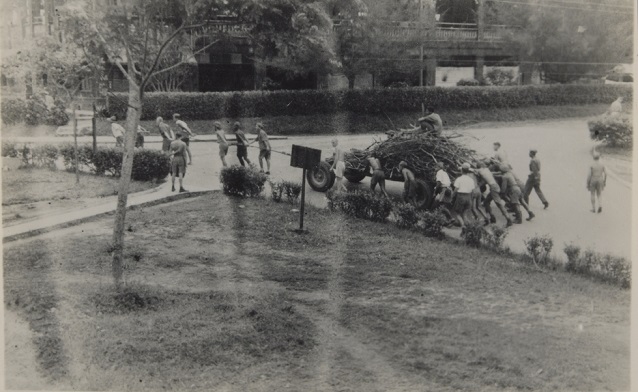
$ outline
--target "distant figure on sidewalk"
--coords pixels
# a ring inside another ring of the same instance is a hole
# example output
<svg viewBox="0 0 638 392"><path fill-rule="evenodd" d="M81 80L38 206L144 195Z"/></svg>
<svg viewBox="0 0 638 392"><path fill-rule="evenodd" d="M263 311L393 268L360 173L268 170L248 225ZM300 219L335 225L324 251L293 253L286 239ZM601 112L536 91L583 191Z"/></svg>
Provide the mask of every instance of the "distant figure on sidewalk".
<svg viewBox="0 0 638 392"><path fill-rule="evenodd" d="M416 178L413 171L409 168L407 162L401 161L399 164L399 168L401 172L404 179L404 191L403 195L404 201L410 203L415 206L417 205L417 189Z"/></svg>
<svg viewBox="0 0 638 392"><path fill-rule="evenodd" d="M157 117L156 120L159 132L162 138L162 151L169 151L171 143L175 138L172 130L169 125L165 123L162 117Z"/></svg>
<svg viewBox="0 0 638 392"><path fill-rule="evenodd" d="M592 208L591 212L596 213L594 212L602 213L602 203L601 196L605 186L606 186L606 180L607 176L605 166L600 161L600 155L598 152L594 152L593 157L594 161L590 167L590 168L587 180L587 188L591 194L591 200ZM596 199L598 202L598 208L596 211Z"/></svg>
<svg viewBox="0 0 638 392"><path fill-rule="evenodd" d="M531 192L533 188L543 204L545 209L547 209L549 205L543 193L540 188L541 176L541 165L540 160L536 157L537 151L536 149L531 149L529 153L529 157L531 158L529 165L530 173L526 182L524 190L524 198L525 202L529 205L529 197Z"/></svg>
<svg viewBox="0 0 638 392"><path fill-rule="evenodd" d="M184 121L180 119L180 115L176 113L172 115L174 120L177 127L177 132L181 131L182 136L183 135L182 139L186 145L190 145L190 138L195 136L195 135Z"/></svg>
<svg viewBox="0 0 638 392"><path fill-rule="evenodd" d="M251 162L248 158L247 147L249 143L245 136L245 135L241 128L241 124L239 122L235 122L233 126L236 138L237 152L237 156L241 165L241 166L245 166L244 159L250 166Z"/></svg>
<svg viewBox="0 0 638 392"><path fill-rule="evenodd" d="M454 183L454 190L453 195L455 216L461 227L463 234L466 226L465 222L466 218L466 213L472 209L472 198L471 194L476 185L473 179L468 175L470 171L470 167L469 163L463 163L461 167L462 175L457 178Z"/></svg>
<svg viewBox="0 0 638 392"><path fill-rule="evenodd" d="M121 125L114 121L118 121L116 116L111 116L107 121L111 123L111 129L113 136L116 140L116 147L120 147L123 146L124 142L124 135L126 131Z"/></svg>
<svg viewBox="0 0 638 392"><path fill-rule="evenodd" d="M337 191L342 191L346 192L348 190L343 183L343 179L345 171L345 154L343 150L338 146L338 139L332 139L332 146L334 147L333 158L333 163L331 169L335 174L336 178L336 183Z"/></svg>
<svg viewBox="0 0 638 392"><path fill-rule="evenodd" d="M172 191L175 192L175 177L179 176L179 193L186 192L188 191L183 188L183 181L186 171L186 155L188 155L188 165L192 164L192 156L188 146L182 139L183 136L179 130L176 135L177 139L172 142L170 146L171 168Z"/></svg>
<svg viewBox="0 0 638 392"><path fill-rule="evenodd" d="M622 107L623 97L618 97L610 106L606 114L613 117L619 116L622 112Z"/></svg>
<svg viewBox="0 0 638 392"><path fill-rule="evenodd" d="M225 133L220 122L216 121L214 124L216 137L217 137L217 141L219 145L219 155L221 160L224 167L227 167L226 156L228 152L229 146L230 144L225 137Z"/></svg>
<svg viewBox="0 0 638 392"><path fill-rule="evenodd" d="M144 128L140 125L138 125L138 128L136 134L135 148L143 148L144 146L144 133L146 133L147 132L145 128Z"/></svg>
<svg viewBox="0 0 638 392"><path fill-rule="evenodd" d="M256 123L257 138L248 144L258 142L260 152L259 153L259 163L262 173L264 170L263 160L265 160L267 164L267 170L265 173L269 175L271 163L270 164L271 154L271 146L267 134L263 128L263 123Z"/></svg>
<svg viewBox="0 0 638 392"><path fill-rule="evenodd" d="M426 115L418 119L419 124L422 131L430 131L430 126L433 128L435 133L439 135L442 131L443 127L442 118L435 112L434 108L428 107L426 110Z"/></svg>
<svg viewBox="0 0 638 392"><path fill-rule="evenodd" d="M383 170L379 159L372 156L368 158L368 162L372 173L370 184L371 191L374 192L378 183L382 194L384 194L386 198L390 199L390 198L386 191L385 182L385 174Z"/></svg>

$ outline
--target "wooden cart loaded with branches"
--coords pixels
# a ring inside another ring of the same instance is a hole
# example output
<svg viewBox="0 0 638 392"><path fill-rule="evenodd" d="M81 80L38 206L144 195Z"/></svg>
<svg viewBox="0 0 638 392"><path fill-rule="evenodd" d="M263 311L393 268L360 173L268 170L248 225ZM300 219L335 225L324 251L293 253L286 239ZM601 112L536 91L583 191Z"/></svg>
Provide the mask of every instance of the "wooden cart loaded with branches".
<svg viewBox="0 0 638 392"><path fill-rule="evenodd" d="M378 158L382 164L387 180L396 181L404 181L403 177L399 168L399 163L404 160L414 172L417 179L417 192L418 208L428 209L433 205L436 170L436 162L443 162L452 179L460 174L460 167L463 162L472 162L475 158L475 152L452 140L453 137L443 136L431 131L423 131L419 129L402 130L386 132L387 140L377 141L365 149L352 149L346 153L346 170L344 175L349 182L358 183L371 174L367 158L371 156ZM307 179L310 185L315 191L324 192L328 190L334 185L335 175L330 169L334 159L330 157L308 172Z"/></svg>

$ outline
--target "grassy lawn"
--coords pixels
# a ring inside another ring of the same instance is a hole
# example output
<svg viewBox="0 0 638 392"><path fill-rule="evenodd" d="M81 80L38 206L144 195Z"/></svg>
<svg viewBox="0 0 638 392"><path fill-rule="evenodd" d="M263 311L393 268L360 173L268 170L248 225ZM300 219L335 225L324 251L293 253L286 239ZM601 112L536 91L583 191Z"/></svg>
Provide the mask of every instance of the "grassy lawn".
<svg viewBox="0 0 638 392"><path fill-rule="evenodd" d="M216 194L128 212L126 240L125 290L114 292L110 276L111 218L4 245L5 308L25 318L33 332L34 357L40 372L58 389L143 390L172 389L209 390L364 390L368 391L463 390L629 390L629 291L565 273L542 272L505 256L437 240L387 225L346 218L338 214L308 207L307 235L294 234L298 217L290 205L261 200L240 200ZM7 374L7 387L11 389L12 375Z"/></svg>
<svg viewBox="0 0 638 392"><path fill-rule="evenodd" d="M2 202L3 206L41 201L56 200L65 200L100 197L116 195L119 182L119 178L80 173L80 184L76 183L75 173L64 171L32 168L2 172ZM158 186L152 182L131 181L130 192L138 192Z"/></svg>
<svg viewBox="0 0 638 392"><path fill-rule="evenodd" d="M246 130L253 133L256 122L263 122L269 133L275 135L314 135L338 133L374 133L383 132L394 127L405 128L414 123L420 115L417 111L408 113L364 114L341 113L336 114L301 116L286 116L251 118L239 118ZM446 110L441 107L438 111L443 119L445 127L449 129L468 126L485 122L507 122L548 120L579 117L589 117L604 113L608 109L609 104L592 104L588 105L538 106L519 108L510 108L490 110ZM39 127L27 129L23 126L6 126L2 131L4 137L54 135L55 127ZM196 134L213 134L213 120L185 120ZM106 120L100 119L97 123L97 134L103 136L111 136L110 125ZM158 134L155 122L151 121L142 121L141 125L154 135ZM223 118L218 120L225 124L225 129L230 133L231 123L238 120Z"/></svg>

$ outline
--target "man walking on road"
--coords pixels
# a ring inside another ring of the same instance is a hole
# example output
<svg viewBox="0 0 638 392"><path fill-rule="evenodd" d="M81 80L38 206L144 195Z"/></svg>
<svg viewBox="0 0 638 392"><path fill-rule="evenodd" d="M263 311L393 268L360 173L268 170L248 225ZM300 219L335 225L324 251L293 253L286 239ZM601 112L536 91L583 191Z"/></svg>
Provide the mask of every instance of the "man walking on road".
<svg viewBox="0 0 638 392"><path fill-rule="evenodd" d="M536 158L537 150L535 149L530 149L529 155L531 159L529 165L530 173L526 182L524 192L524 198L525 202L529 205L529 196L531 192L533 188L543 204L545 209L548 209L549 204L540 188L541 176L540 172L541 170L541 165L540 160Z"/></svg>
<svg viewBox="0 0 638 392"><path fill-rule="evenodd" d="M190 145L190 138L195 136L195 135L184 121L180 119L180 115L176 113L172 115L179 132L180 130L183 135L182 139L186 145Z"/></svg>
<svg viewBox="0 0 638 392"><path fill-rule="evenodd" d="M249 143L245 136L245 135L241 128L241 124L239 122L235 122L233 128L234 126L234 131L236 138L237 152L237 156L241 165L241 166L245 166L244 160L250 165L251 163L249 159L248 160L247 146Z"/></svg>
<svg viewBox="0 0 638 392"><path fill-rule="evenodd" d="M162 117L156 117L156 121L160 134L162 138L162 151L169 151L171 143L175 138L173 133L169 125L165 123Z"/></svg>
<svg viewBox="0 0 638 392"><path fill-rule="evenodd" d="M186 170L186 155L188 155L189 165L192 164L192 156L188 146L182 139L183 134L179 131L177 133L177 139L171 143L170 147L172 191L175 192L175 176L179 177L179 193L188 192L183 187L183 180Z"/></svg>
<svg viewBox="0 0 638 392"><path fill-rule="evenodd" d="M591 212L596 213L596 198L598 201L598 213L602 212L601 194L606 184L606 180L607 176L605 166L599 161L600 155L598 152L594 152L593 157L594 161L590 167L587 182L587 187L591 194L591 200L592 208Z"/></svg>
<svg viewBox="0 0 638 392"><path fill-rule="evenodd" d="M263 160L266 160L267 168L266 174L270 176L270 172L271 146L267 134L263 128L263 124L261 123L256 124L257 135L256 139L249 143L249 145L257 141L260 149L259 156L259 162L262 173L264 170Z"/></svg>
<svg viewBox="0 0 638 392"><path fill-rule="evenodd" d="M217 141L219 145L219 155L223 165L223 167L227 167L226 156L228 152L229 146L230 144L225 137L225 133L220 122L216 121L214 124L216 137L217 137Z"/></svg>
<svg viewBox="0 0 638 392"><path fill-rule="evenodd" d="M107 119L111 124L111 129L113 136L116 140L116 147L120 147L123 146L124 140L125 129L119 124L115 122L117 119L116 115L111 117Z"/></svg>

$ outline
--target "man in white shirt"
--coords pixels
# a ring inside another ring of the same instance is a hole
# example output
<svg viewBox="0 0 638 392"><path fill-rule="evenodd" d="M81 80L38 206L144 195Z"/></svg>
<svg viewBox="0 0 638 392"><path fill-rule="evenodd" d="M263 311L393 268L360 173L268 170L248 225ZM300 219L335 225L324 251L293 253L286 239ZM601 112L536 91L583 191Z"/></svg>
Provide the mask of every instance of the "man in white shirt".
<svg viewBox="0 0 638 392"><path fill-rule="evenodd" d="M461 167L462 175L457 178L454 183L454 193L455 199L454 206L454 210L457 219L461 226L463 233L465 230L465 221L464 217L467 212L471 210L472 206L471 192L475 189L476 185L473 179L468 174L470 171L470 167L469 163L463 163Z"/></svg>
<svg viewBox="0 0 638 392"><path fill-rule="evenodd" d="M434 210L442 203L450 203L452 198L451 197L451 191L448 191L451 185L451 181L449 175L445 170L445 166L443 162L437 162L437 166L439 169L436 174L436 178L435 199L433 206Z"/></svg>
<svg viewBox="0 0 638 392"><path fill-rule="evenodd" d="M117 117L113 116L107 119L107 121L111 123L111 129L113 136L116 140L116 147L120 147L123 146L124 140L125 129L119 124L116 123Z"/></svg>

